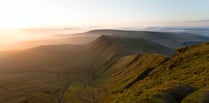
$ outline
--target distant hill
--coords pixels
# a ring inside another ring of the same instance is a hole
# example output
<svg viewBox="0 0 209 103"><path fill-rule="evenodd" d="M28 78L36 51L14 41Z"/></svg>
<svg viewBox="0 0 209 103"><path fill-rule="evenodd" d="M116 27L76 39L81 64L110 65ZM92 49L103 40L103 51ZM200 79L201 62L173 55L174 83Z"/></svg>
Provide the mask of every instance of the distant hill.
<svg viewBox="0 0 209 103"><path fill-rule="evenodd" d="M139 53L158 53L164 55L172 55L174 50L171 49L162 45L158 44L148 40L141 38L122 37L112 36L108 36L102 35L104 36L101 36L92 43L94 43L99 46L102 47L108 46L112 46L120 52L127 55L130 54L137 53L141 54Z"/></svg>
<svg viewBox="0 0 209 103"><path fill-rule="evenodd" d="M99 36L106 35L114 36L119 37L138 38L145 39L149 41L163 45L169 48L175 49L181 47L188 46L184 44L188 42L199 43L204 42L209 40L209 38L208 36L204 36L197 34L188 33L168 32L161 32L141 31L132 31L118 30L102 29L100 30L94 30L82 33L72 34L59 35L54 37L54 38L42 40L26 41L12 46L7 48L20 49L25 49L42 45L57 45L66 44L77 45L89 43L93 41L99 37Z"/></svg>
<svg viewBox="0 0 209 103"><path fill-rule="evenodd" d="M89 35L93 36L104 35L109 35L121 37L128 37L137 38L141 38L157 43L174 49L175 48L184 47L183 43L190 41L200 42L204 42L209 40L209 38L207 36L197 35L190 33L181 33L163 32L159 32L141 31L133 31L115 30L111 30L106 29L102 30L95 30L80 34L81 35Z"/></svg>

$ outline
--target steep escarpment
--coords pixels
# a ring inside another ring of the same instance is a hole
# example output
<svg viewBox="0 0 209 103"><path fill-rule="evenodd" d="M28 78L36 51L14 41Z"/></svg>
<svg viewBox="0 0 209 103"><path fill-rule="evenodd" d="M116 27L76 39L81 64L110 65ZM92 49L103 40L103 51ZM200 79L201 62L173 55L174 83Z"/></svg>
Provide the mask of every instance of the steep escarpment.
<svg viewBox="0 0 209 103"><path fill-rule="evenodd" d="M162 63L166 60L166 57L156 54L143 54L145 55L140 54L137 54L133 55L124 57L117 61L117 63L113 65L109 71L107 72L109 73L103 85L103 86L109 90L109 92L120 92L124 90L128 89L137 82L138 82L141 80L142 80L148 76L151 71Z"/></svg>
<svg viewBox="0 0 209 103"><path fill-rule="evenodd" d="M121 93L115 93L117 94L111 96L111 101L118 102L129 102L152 103L192 103L198 101L201 103L207 103L207 97L208 99L207 91L209 87L208 73L209 61L208 57L209 53L209 43L201 43L203 44L191 46L179 49L176 52L171 58L166 60L162 63L154 68L144 79L138 81L128 89L124 91ZM118 87L120 86L119 84ZM194 98L197 97L199 98Z"/></svg>
<svg viewBox="0 0 209 103"><path fill-rule="evenodd" d="M114 64L122 57L137 53L139 54L152 53L157 53L159 54L168 56L172 54L173 52L173 50L164 46L152 42L145 39L137 38L130 38L122 37L108 36L102 35L104 36L100 36L98 39L87 45L90 45L92 51L87 55L94 59L92 62L90 67L91 67L91 70L93 66L94 70L92 71L99 71L99 75L103 74L106 70L110 69L110 67Z"/></svg>

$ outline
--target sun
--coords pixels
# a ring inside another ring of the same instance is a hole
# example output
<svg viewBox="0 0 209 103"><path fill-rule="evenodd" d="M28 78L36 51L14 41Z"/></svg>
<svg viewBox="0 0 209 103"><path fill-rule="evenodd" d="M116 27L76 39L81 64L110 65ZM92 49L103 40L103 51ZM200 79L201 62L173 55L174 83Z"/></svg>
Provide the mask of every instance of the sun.
<svg viewBox="0 0 209 103"><path fill-rule="evenodd" d="M8 24L4 25L0 25L0 29L22 29L26 27L16 24L13 24L9 25L11 24Z"/></svg>
<svg viewBox="0 0 209 103"><path fill-rule="evenodd" d="M25 21L19 19L19 18L12 19L8 18L9 19L4 19L4 21L1 21L0 25L0 29L19 29L24 28L28 26L27 22L23 22Z"/></svg>

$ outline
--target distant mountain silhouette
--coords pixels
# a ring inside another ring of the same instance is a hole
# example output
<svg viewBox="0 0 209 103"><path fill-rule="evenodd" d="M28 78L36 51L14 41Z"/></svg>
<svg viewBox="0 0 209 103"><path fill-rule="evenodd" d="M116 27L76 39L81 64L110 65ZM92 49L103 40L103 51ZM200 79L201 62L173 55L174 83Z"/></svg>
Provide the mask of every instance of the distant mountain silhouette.
<svg viewBox="0 0 209 103"><path fill-rule="evenodd" d="M185 46L181 44L185 43L183 42L193 41L197 41L201 42L208 41L209 39L209 37L204 36L200 35L196 35L191 33L184 33L166 32L160 32L142 31L133 31L117 30L113 30L106 29L102 30L95 30L80 34L81 35L97 36L100 35L108 35L120 37L128 37L137 38L141 38L157 43L168 47L173 49Z"/></svg>

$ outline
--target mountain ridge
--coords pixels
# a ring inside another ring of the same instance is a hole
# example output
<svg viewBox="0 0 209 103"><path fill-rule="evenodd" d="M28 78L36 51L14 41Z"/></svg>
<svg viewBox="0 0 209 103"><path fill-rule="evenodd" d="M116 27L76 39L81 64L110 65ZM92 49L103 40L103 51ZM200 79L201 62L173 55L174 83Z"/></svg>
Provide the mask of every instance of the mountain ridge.
<svg viewBox="0 0 209 103"><path fill-rule="evenodd" d="M173 49L176 49L180 47L184 47L186 45L182 45L185 43L190 41L191 42L205 42L209 40L209 37L200 35L198 35L190 33L184 33L168 32L164 32L146 31L133 31L123 30L105 29L97 29L99 30L94 30L83 33L78 34L80 35L85 36L98 36L96 37L103 35L107 35L121 37L138 38L140 38L148 40Z"/></svg>
<svg viewBox="0 0 209 103"><path fill-rule="evenodd" d="M152 41L152 39L127 37L111 35L102 35L95 40L85 45L70 45L66 44L62 45L51 45L41 46L17 52L11 55L9 54L0 59L0 75L0 84L4 89L0 88L0 95L5 95L0 100L4 103L60 103L60 101L64 101L67 103L99 102L104 103L138 102L147 103L191 103L191 101L207 101L208 95L204 93L207 92L209 87L208 75L209 47L209 42L196 45L188 46L176 50L168 48L168 47ZM167 35L167 33L163 34L159 33L159 35ZM170 36L166 37L169 41ZM4 88L8 89L6 93Z"/></svg>

